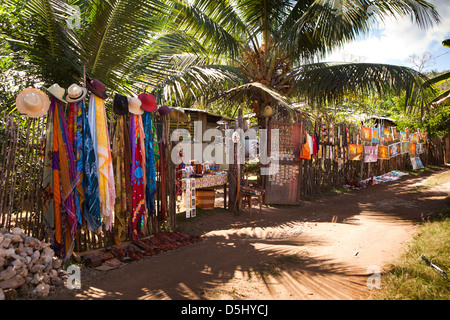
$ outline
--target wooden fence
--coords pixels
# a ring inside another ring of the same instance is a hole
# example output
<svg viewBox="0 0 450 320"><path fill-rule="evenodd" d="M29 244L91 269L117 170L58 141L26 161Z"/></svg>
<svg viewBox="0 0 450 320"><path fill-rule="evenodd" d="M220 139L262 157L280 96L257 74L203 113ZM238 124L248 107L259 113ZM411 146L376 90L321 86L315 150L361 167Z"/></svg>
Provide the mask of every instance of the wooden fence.
<svg viewBox="0 0 450 320"><path fill-rule="evenodd" d="M35 119L9 115L4 113L0 120L0 228L12 229L16 227L22 228L26 234L42 239L46 237L42 218L42 196L43 154L46 129L46 117ZM323 191L344 185L348 180L355 176L359 179L364 179L393 170L407 170L412 168L408 154L404 154L390 159L368 164L360 161L347 161L340 165L336 161L329 159L301 160L299 164L299 184L298 189L299 199L310 196L314 196ZM156 212L160 211L162 202L167 203L167 219L164 223L170 228L174 228L176 224L175 195L174 184L169 182L174 180L174 167L171 161L166 161L167 192L162 194L159 187L156 197ZM95 233L82 228L78 235L75 246L75 251L85 251L114 245L114 234L110 232L103 232ZM427 152L419 155L424 165L436 165L444 163L443 143L440 139L427 144ZM169 141L169 133L170 123L165 118L161 124L164 129L161 139L167 146L164 150L166 159L170 159L172 145ZM147 221L146 229L147 235L159 231L163 222L157 213ZM113 126L110 126L111 130L110 134L113 135ZM157 175L158 185L160 180Z"/></svg>

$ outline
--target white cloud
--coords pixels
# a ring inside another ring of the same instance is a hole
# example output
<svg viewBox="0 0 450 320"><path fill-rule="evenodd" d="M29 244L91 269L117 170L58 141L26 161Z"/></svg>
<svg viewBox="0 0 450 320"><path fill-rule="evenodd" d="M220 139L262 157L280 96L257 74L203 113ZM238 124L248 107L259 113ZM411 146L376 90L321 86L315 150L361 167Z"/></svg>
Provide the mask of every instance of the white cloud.
<svg viewBox="0 0 450 320"><path fill-rule="evenodd" d="M409 66L408 57L413 54L421 54L426 51L431 52L434 56L437 51L442 49L442 40L446 39L450 32L450 2L446 0L429 1L435 5L441 17L441 23L431 28L423 29L412 23L409 17L395 19L391 18L376 26L377 30L360 40L348 43L342 48L337 49L328 56L324 61L344 61L346 56L350 56L362 58L364 62L377 63L388 63Z"/></svg>

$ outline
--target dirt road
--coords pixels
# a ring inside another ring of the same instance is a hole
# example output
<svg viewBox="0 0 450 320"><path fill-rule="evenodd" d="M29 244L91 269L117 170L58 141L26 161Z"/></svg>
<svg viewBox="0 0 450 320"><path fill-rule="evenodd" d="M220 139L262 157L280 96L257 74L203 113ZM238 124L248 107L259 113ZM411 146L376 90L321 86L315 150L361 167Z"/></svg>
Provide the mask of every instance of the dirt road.
<svg viewBox="0 0 450 320"><path fill-rule="evenodd" d="M82 289L64 292L52 299L260 299L268 300L283 299L334 299L338 300L367 299L370 292L367 285L369 277L383 269L390 261L400 255L414 235L418 222L442 206L446 197L450 194L450 181L424 188L420 186L427 178L447 173L449 169L418 177L406 176L397 181L385 183L342 195L327 197L295 207L263 208L262 216L255 209L251 218L247 212L237 215L222 213L202 218L190 223L195 230L203 232L206 237L203 241L126 265L118 269L102 272L90 269L82 273Z"/></svg>

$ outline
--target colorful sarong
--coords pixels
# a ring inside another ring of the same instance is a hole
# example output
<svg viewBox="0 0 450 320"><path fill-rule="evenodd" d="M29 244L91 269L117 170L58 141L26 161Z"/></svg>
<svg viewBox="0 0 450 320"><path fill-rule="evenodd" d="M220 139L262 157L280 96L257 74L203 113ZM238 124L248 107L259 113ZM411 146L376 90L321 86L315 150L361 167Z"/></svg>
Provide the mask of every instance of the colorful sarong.
<svg viewBox="0 0 450 320"><path fill-rule="evenodd" d="M133 240L137 241L140 235L141 229L140 223L145 213L146 208L145 203L145 192L143 164L143 158L141 140L141 133L139 117L141 116L132 114L130 121L130 131L131 161L131 178L132 202L131 229Z"/></svg>
<svg viewBox="0 0 450 320"><path fill-rule="evenodd" d="M110 143L106 118L105 106L104 105L104 100L94 95L91 95L91 100L94 99L95 110L96 136L97 141L96 146L99 176L99 188L101 216L105 225L105 229L108 231L112 229L114 204L115 202L115 188L114 175L112 163L112 157L110 147Z"/></svg>
<svg viewBox="0 0 450 320"><path fill-rule="evenodd" d="M148 212L148 216L150 217L154 214L155 208L155 204L154 197L156 193L156 176L155 155L154 151L157 144L155 141L155 134L154 136L155 127L152 113L146 111L143 116L143 125L145 132L145 151L146 159L146 188L145 192L146 196L146 201Z"/></svg>
<svg viewBox="0 0 450 320"><path fill-rule="evenodd" d="M115 226L114 233L116 245L127 239L128 234L129 220L131 216L131 191L130 176L131 154L128 127L126 120L126 116L118 116L117 118L112 150L113 159L116 194L115 209Z"/></svg>

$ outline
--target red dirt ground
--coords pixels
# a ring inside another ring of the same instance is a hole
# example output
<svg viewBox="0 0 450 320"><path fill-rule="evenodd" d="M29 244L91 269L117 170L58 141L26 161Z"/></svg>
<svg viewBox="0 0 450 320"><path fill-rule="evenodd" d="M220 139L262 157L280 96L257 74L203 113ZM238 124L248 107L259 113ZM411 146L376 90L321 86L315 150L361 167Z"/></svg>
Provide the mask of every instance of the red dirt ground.
<svg viewBox="0 0 450 320"><path fill-rule="evenodd" d="M130 300L151 299L234 299L275 300L282 299L305 300L355 300L368 299L371 292L366 285L369 276L386 266L391 261L400 256L408 242L413 239L417 226L421 220L443 206L444 200L450 193L450 181L424 188L419 186L428 178L447 173L450 169L446 168L436 172L419 176L406 176L397 181L372 186L364 190L353 191L347 194L324 197L295 207L263 207L262 215L255 209L251 218L246 210L237 215L224 212L190 221L189 228L197 233L203 233L205 237L203 241L163 253L108 271L100 271L84 268L81 276L82 290L65 290L48 298L53 299L126 299ZM276 259L297 254L298 259Z"/></svg>

